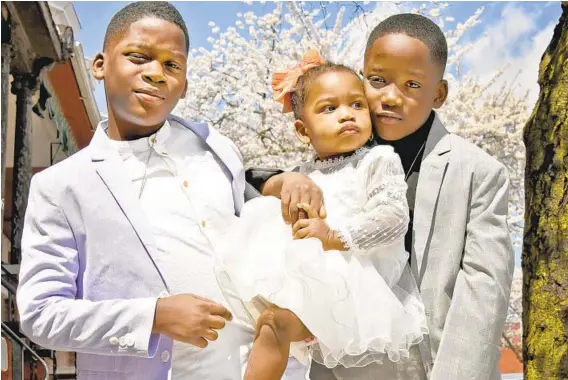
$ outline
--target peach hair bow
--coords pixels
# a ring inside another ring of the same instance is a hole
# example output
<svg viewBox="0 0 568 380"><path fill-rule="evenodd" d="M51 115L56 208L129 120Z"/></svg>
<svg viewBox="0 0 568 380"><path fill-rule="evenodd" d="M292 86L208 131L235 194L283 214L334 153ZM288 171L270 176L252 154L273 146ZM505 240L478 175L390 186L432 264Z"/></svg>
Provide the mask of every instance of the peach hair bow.
<svg viewBox="0 0 568 380"><path fill-rule="evenodd" d="M286 69L280 72L274 73L272 81L272 86L274 94L274 99L278 102L283 104L283 113L292 112L291 94L294 90L300 76L302 75L312 68L318 66L326 64L326 61L321 56L318 51L312 49L305 54L301 62L291 69Z"/></svg>

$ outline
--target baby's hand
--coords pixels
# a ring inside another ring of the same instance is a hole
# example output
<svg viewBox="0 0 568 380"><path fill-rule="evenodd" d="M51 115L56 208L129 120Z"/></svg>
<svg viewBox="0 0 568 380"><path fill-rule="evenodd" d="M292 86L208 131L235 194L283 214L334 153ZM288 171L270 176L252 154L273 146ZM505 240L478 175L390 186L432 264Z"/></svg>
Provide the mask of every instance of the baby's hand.
<svg viewBox="0 0 568 380"><path fill-rule="evenodd" d="M273 196L281 199L282 213L285 222L292 225L299 219L304 219L305 217L299 208L298 203L310 204L312 208L318 212L321 217L325 218L326 214L323 202L323 195L321 189L306 175L294 172L286 172L272 177L262 186L262 191L263 195Z"/></svg>
<svg viewBox="0 0 568 380"><path fill-rule="evenodd" d="M295 239L315 238L319 239L322 243L324 250L347 250L339 238L338 234L328 226L326 222L315 213L313 211L309 205L305 204L298 204L298 208L306 211L309 219L299 219L293 226L293 234Z"/></svg>

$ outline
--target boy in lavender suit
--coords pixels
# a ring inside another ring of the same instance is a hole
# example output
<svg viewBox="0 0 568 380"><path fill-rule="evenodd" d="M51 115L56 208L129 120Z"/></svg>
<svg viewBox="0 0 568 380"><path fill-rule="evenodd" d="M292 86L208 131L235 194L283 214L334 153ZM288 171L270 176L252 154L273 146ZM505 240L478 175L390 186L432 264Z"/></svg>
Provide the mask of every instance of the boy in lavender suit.
<svg viewBox="0 0 568 380"><path fill-rule="evenodd" d="M77 352L77 372L80 379L241 379L255 331L245 324L233 322L231 312L221 304L224 300L213 272L213 243L222 235L226 218L239 212L245 200L245 179L242 159L233 143L204 124L192 124L169 114L186 91L186 64L189 46L188 32L180 13L169 3L137 2L128 5L113 17L106 32L103 52L95 57L92 68L95 78L105 82L109 117L99 125L89 146L68 159L41 172L32 179L22 244L22 260L17 301L23 331L36 342L48 348ZM302 368L298 368L298 377L303 377Z"/></svg>

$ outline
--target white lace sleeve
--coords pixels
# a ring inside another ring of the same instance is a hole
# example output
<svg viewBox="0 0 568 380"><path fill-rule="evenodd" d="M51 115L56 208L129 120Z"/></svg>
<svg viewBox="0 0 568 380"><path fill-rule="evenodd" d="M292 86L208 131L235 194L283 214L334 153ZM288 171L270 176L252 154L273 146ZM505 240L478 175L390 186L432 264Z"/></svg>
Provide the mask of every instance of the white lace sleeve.
<svg viewBox="0 0 568 380"><path fill-rule="evenodd" d="M361 201L364 206L345 221L341 227L336 229L342 241L347 248L362 254L369 249L382 245L387 246L404 238L408 227L409 213L406 195L407 186L405 182L403 168L399 157L390 146L379 146L372 149L360 162L357 169L359 176L363 176L363 184L366 184L366 192Z"/></svg>

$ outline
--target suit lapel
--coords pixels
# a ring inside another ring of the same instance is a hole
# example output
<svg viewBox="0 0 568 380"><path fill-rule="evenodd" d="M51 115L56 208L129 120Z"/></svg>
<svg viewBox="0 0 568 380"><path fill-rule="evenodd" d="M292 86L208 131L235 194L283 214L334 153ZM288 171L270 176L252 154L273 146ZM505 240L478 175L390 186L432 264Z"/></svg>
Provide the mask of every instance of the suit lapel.
<svg viewBox="0 0 568 380"><path fill-rule="evenodd" d="M129 177L124 168L124 164L119 155L110 143L103 127L99 126L96 131L91 142L90 146L92 150L91 159L97 173L112 195L139 238L167 288L167 285L156 263L157 246L148 221L137 199L133 196L132 185L128 179Z"/></svg>
<svg viewBox="0 0 568 380"><path fill-rule="evenodd" d="M235 210L238 216L244 203L245 185L245 170L240 158L237 153L237 152L230 148L230 145L227 138L212 130L206 142L212 150L220 159L229 171L231 175L231 181Z"/></svg>
<svg viewBox="0 0 568 380"><path fill-rule="evenodd" d="M450 135L436 115L426 143L423 159L421 166L417 185L413 227L413 249L411 261L411 267L419 286L420 286L426 268L428 247L431 239L441 187L447 170L450 150L451 150Z"/></svg>
<svg viewBox="0 0 568 380"><path fill-rule="evenodd" d="M213 129L210 129L206 123L190 123L183 119L174 115L170 115L167 119L175 121L197 134L219 158L224 165L223 170L231 182L235 207L238 215L244 202L245 184L245 173L243 165L236 151L230 149L230 144L226 138Z"/></svg>

